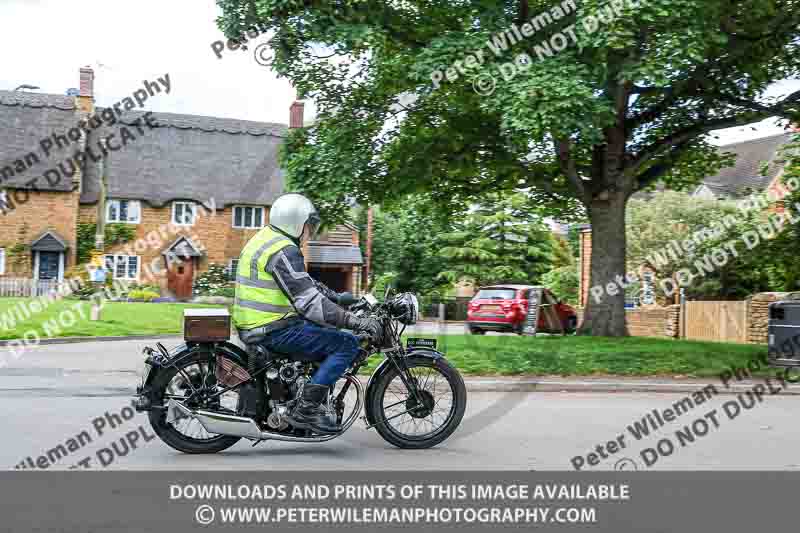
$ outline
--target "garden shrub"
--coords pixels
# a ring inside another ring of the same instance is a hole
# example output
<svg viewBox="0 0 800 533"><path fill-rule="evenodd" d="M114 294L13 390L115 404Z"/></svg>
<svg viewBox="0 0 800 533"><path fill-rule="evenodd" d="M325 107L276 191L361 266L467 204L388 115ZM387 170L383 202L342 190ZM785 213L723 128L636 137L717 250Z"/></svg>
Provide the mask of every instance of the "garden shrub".
<svg viewBox="0 0 800 533"><path fill-rule="evenodd" d="M161 295L157 292L149 290L131 290L128 294L128 298L134 300L141 300L145 302L149 302L156 298L157 298Z"/></svg>
<svg viewBox="0 0 800 533"><path fill-rule="evenodd" d="M220 296L233 297L234 283L230 281L228 270L224 265L216 264L209 264L208 270L199 275L195 281L193 291L195 295L202 296Z"/></svg>

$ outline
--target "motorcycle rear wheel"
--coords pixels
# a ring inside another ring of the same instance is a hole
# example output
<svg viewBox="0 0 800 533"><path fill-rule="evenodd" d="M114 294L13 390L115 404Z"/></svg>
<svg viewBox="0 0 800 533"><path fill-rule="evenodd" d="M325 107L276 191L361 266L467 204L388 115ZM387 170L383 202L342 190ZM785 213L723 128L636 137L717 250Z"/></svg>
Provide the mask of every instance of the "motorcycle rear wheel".
<svg viewBox="0 0 800 533"><path fill-rule="evenodd" d="M175 423L167 422L167 411L163 409L149 411L149 420L155 432L169 447L188 454L209 454L221 452L231 447L240 441L241 437L205 434L204 438L196 438L179 431ZM181 389L181 382L185 383L186 395L190 392L190 384L185 382L188 376L191 386L197 387L201 381L206 380L207 384L211 383L212 376L208 375L204 380L203 369L208 369L208 355L201 353L197 353L181 363L180 368L166 368L154 378L153 386L157 399L161 404L166 405L171 397L176 397L175 388ZM245 364L241 361L233 360L232 362L240 366ZM212 381L216 384L216 374ZM193 419L196 425L200 423Z"/></svg>
<svg viewBox="0 0 800 533"><path fill-rule="evenodd" d="M384 374L376 384L375 394L371 395L371 403L369 407L375 415L376 431L389 443L404 449L424 449L432 447L447 439L459 426L465 412L467 392L463 379L457 370L444 359L417 359L408 361L409 370L416 380L423 395L422 403L417 402L403 382L397 369L393 368ZM438 405L448 397L450 398L447 408ZM440 423L436 424L437 416L445 417ZM443 381L447 384L449 390L445 391ZM431 430L426 432L417 432L427 428Z"/></svg>

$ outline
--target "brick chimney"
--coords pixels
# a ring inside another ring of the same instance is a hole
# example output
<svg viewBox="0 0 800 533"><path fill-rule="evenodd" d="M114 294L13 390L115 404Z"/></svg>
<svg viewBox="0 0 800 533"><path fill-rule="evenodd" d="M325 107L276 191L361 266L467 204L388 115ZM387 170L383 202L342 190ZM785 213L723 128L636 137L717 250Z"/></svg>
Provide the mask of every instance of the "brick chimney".
<svg viewBox="0 0 800 533"><path fill-rule="evenodd" d="M94 71L89 65L80 69L80 78L79 93L76 99L78 109L86 116L94 113Z"/></svg>
<svg viewBox="0 0 800 533"><path fill-rule="evenodd" d="M85 97L94 97L94 71L89 65L80 69L80 96Z"/></svg>
<svg viewBox="0 0 800 533"><path fill-rule="evenodd" d="M290 129L301 128L303 127L304 117L304 102L296 100L290 105L290 116L289 127Z"/></svg>

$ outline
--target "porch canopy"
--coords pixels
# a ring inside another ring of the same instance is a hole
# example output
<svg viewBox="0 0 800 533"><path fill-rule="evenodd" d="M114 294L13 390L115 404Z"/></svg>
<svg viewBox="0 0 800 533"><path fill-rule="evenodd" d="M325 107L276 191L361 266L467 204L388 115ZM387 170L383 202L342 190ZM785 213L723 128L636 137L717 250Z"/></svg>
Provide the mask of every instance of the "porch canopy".
<svg viewBox="0 0 800 533"><path fill-rule="evenodd" d="M308 255L307 260L309 264L328 265L363 265L363 260L360 248L359 246L310 244L308 247Z"/></svg>
<svg viewBox="0 0 800 533"><path fill-rule="evenodd" d="M30 247L31 251L48 252L65 252L67 248L65 241L55 231L48 231L33 241Z"/></svg>
<svg viewBox="0 0 800 533"><path fill-rule="evenodd" d="M170 256L176 256L182 258L202 257L204 254L201 247L197 246L191 239L185 236L181 236L163 251L161 255Z"/></svg>

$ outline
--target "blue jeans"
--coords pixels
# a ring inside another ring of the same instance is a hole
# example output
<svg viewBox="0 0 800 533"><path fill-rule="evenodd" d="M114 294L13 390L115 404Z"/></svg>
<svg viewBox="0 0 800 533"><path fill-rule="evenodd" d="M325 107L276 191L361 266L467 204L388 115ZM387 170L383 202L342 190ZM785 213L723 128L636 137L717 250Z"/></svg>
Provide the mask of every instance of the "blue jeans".
<svg viewBox="0 0 800 533"><path fill-rule="evenodd" d="M269 350L288 355L295 354L301 354L316 361L323 361L312 377L311 383L322 385L331 386L340 378L359 353L359 345L356 336L348 332L319 326L311 322L304 320L294 325L268 333L262 342Z"/></svg>

